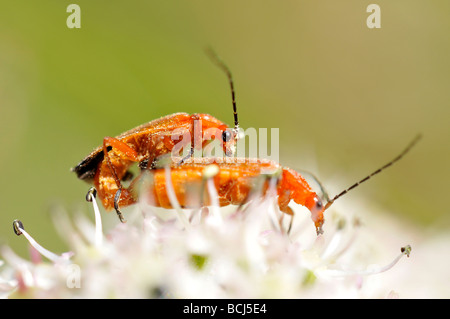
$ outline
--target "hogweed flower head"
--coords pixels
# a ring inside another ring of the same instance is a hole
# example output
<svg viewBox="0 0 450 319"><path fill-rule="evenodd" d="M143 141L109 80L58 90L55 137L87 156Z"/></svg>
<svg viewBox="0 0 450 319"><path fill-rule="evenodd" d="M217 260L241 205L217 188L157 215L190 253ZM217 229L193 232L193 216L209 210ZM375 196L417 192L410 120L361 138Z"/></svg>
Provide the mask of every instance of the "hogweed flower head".
<svg viewBox="0 0 450 319"><path fill-rule="evenodd" d="M390 270L405 255L409 256L412 247L406 245L397 256L383 266L362 269L352 265L361 250L373 250L376 245L358 237L361 226L358 221L351 222L336 214L328 216L325 234L317 236L305 208L295 206L297 213L292 217L281 213L276 206L276 192L271 192L277 183L270 183L266 196L259 200L255 199L243 206L219 208L212 177L217 173L213 166L205 168L203 189L211 198L212 206L195 209L181 209L168 178L167 189L173 210L158 209L147 205L145 198L129 212L127 223L119 224L104 234L99 208L96 202L94 188L88 193L87 198L92 204L95 217L94 223L79 215L73 224L64 212L57 216L54 223L69 244L71 251L60 255L49 251L37 243L18 219L12 224L17 235L24 235L32 247L33 252L39 252L45 259L33 257L30 262L18 256L8 247L3 247L1 251L4 261L0 261L0 297L59 298L303 298L340 298L360 296L369 297L396 297L387 284L378 291L365 291L364 278ZM170 170L166 167L166 174L170 175Z"/></svg>

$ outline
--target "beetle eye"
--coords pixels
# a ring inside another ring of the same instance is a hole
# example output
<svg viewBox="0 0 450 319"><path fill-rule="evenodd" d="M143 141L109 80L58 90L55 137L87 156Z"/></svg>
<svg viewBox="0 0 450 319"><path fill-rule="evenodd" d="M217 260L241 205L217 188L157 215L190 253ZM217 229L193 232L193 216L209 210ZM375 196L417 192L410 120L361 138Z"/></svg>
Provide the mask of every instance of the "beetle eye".
<svg viewBox="0 0 450 319"><path fill-rule="evenodd" d="M222 139L225 143L226 142L230 141L232 136L230 131L226 130L222 132Z"/></svg>

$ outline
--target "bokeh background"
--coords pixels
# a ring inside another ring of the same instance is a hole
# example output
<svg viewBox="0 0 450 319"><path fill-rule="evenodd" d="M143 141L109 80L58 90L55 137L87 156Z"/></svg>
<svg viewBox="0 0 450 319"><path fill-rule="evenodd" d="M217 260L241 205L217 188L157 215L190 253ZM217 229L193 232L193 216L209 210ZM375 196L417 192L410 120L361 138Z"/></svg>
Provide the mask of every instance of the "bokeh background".
<svg viewBox="0 0 450 319"><path fill-rule="evenodd" d="M60 241L50 217L53 210L63 209L72 214L91 212L83 197L89 186L76 178L70 170L107 136L113 136L145 122L174 112L207 113L233 125L229 87L225 76L206 56L204 49L209 45L226 61L234 76L241 127L280 128L280 162L285 165L313 172L334 195L394 157L420 132L424 138L402 161L341 199L351 209L353 201L363 198L394 218L425 232L444 232L450 229L450 209L447 200L450 189L450 18L450 1L376 0L381 9L381 29L369 29L366 24L368 1L353 0L295 1L256 0L124 1L76 1L81 8L81 29L69 29L66 25L68 1L0 1L0 240L22 253L26 252L26 242L12 234L12 221L18 217L41 244L55 252L64 251L65 244ZM113 213L104 218L116 218Z"/></svg>

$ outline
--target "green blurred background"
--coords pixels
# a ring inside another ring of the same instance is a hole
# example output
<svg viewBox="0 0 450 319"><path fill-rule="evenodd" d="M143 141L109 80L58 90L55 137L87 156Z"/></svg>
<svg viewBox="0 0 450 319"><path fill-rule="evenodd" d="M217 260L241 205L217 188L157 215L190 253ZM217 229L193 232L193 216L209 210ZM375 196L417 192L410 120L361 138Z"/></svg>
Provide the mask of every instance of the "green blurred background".
<svg viewBox="0 0 450 319"><path fill-rule="evenodd" d="M132 1L76 1L81 8L81 29L69 29L66 25L68 0L10 1L0 0L0 132L1 146L0 169L0 240L23 252L27 244L12 233L12 221L17 217L42 245L57 253L64 250L50 217L51 210L63 208L71 214L91 211L84 199L88 186L68 170L75 165L107 136L113 136L147 121L175 112L208 113L228 123L233 124L229 87L225 76L205 55L204 48L211 45L226 62L234 74L240 120L243 127L280 128L280 160L282 164L311 171L327 186L332 196L395 156L420 132L425 138L399 163L342 199L350 207L353 200L363 198L380 206L388 213L424 228L450 228L449 208L445 201L450 189L450 108L450 2L443 0L413 1L409 0L377 1L381 8L381 29L369 29L366 25L368 1L355 0L301 1L250 0Z"/></svg>

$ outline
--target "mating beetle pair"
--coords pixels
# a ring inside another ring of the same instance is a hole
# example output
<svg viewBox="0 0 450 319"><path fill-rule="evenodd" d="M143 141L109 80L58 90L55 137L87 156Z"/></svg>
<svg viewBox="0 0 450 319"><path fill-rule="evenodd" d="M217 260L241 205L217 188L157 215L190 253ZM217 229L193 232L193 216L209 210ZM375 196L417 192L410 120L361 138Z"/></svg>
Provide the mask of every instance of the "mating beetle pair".
<svg viewBox="0 0 450 319"><path fill-rule="evenodd" d="M416 137L398 156L383 166L343 191L332 199L322 200L298 172L282 166L275 162L261 159L244 159L234 158L235 146L239 137L239 127L233 82L231 72L217 56L210 52L214 62L227 73L231 91L235 126L231 129L224 123L208 114L195 114L177 113L154 120L123 133L116 137L104 137L103 143L72 169L80 179L93 183L105 208L110 210L114 207L121 221L124 221L120 208L138 202L136 186L141 176L136 177L126 189L121 183L130 178L129 168L137 162L142 171L151 170L153 174L153 182L147 191L154 197L153 205L168 208L172 208L166 189L167 184L163 168L155 167L155 162L159 157L171 153L176 145L174 135L190 134L191 152L178 162L171 165L171 178L178 201L182 207L190 207L190 202L186 197L187 190L191 185L201 183L206 162L193 161L194 145L202 148L212 140L202 140L201 143L195 143L194 121L201 121L201 137L206 130L216 129L215 139L219 139L227 160L218 162L218 172L214 178L220 206L225 206L230 204L239 205L248 200L253 186L253 179L269 171L279 171L277 184L278 206L282 212L292 215L293 211L288 205L292 201L309 209L318 234L322 233L322 227L324 220L324 212L338 198L399 160L413 147L420 137ZM196 205L208 205L206 200Z"/></svg>

